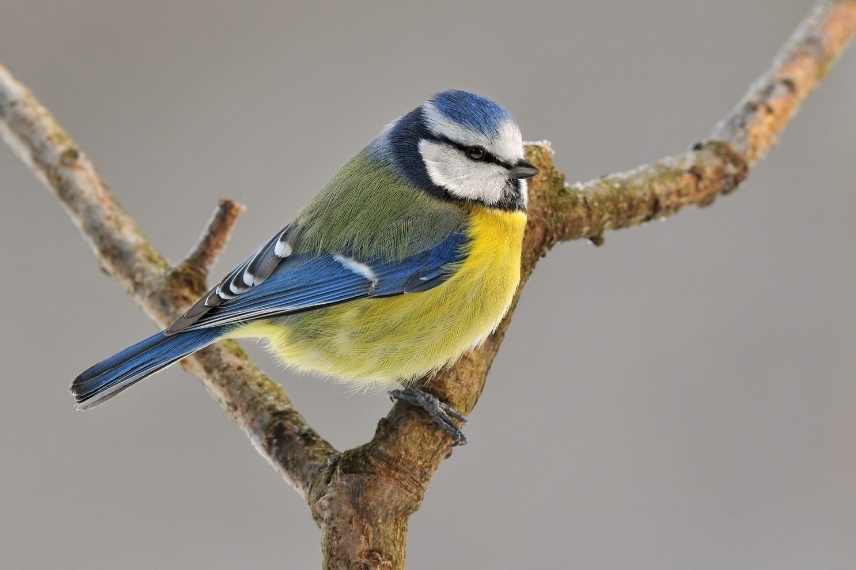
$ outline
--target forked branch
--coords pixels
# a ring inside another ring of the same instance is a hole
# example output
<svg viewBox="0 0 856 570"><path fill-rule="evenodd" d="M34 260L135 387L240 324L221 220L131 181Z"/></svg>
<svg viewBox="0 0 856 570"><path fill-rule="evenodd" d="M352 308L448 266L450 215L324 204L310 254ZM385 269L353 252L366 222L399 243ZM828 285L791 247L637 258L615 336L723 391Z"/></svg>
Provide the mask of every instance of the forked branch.
<svg viewBox="0 0 856 570"><path fill-rule="evenodd" d="M380 423L372 441L340 454L304 421L281 386L260 372L234 342L222 342L187 358L184 366L201 379L226 412L251 438L259 450L306 498L321 529L326 568L403 568L408 516L417 509L434 472L449 453L450 439L414 410L398 403ZM704 206L737 188L752 168L770 149L799 106L821 80L856 32L856 0L821 1L778 56L771 70L755 83L741 103L714 129L710 138L694 145L690 151L627 172L568 187L553 164L550 146L532 143L526 151L541 173L531 181L529 220L524 248L522 288L538 260L557 242L585 238L600 243L605 232L672 215L687 205ZM169 323L204 291L206 274L225 244L241 208L231 201L222 201L202 238L184 263L174 269L146 239L132 218L119 206L89 160L46 109L0 65L0 130L17 155L56 196L89 242L103 267L123 285L128 293L161 327ZM495 333L478 349L430 379L429 391L467 413L475 406L511 318L511 311Z"/></svg>
<svg viewBox="0 0 856 570"><path fill-rule="evenodd" d="M230 201L221 203L207 230L184 264L174 269L144 236L136 223L119 205L91 162L49 112L4 67L0 66L0 132L19 157L50 190L65 208L91 246L101 266L122 284L130 296L159 326L167 326L205 291L205 274L226 241L241 207ZM243 350L235 342L223 342L208 348L185 360L183 365L200 378L231 419L248 434L257 448L301 493L306 494L318 473L335 450L310 427L293 406L284 389L265 375L249 361Z"/></svg>

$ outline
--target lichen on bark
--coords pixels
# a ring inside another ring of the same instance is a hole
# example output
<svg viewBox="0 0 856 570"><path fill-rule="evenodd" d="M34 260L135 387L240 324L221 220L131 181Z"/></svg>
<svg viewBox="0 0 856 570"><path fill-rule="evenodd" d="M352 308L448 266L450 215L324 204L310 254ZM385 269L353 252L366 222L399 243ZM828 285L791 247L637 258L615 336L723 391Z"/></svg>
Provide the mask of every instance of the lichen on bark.
<svg viewBox="0 0 856 570"><path fill-rule="evenodd" d="M529 219L525 236L521 284L511 310L495 332L481 346L429 379L428 390L468 414L476 405L521 293L538 260L558 242L584 238L600 245L605 233L669 216L690 205L705 206L736 189L759 159L768 152L805 97L815 88L856 32L856 0L820 2L778 56L771 70L752 86L744 99L715 127L710 137L686 152L625 172L570 186L555 165L550 145L536 142L527 146L527 156L540 170L530 185ZM291 402L282 386L262 373L235 342L226 340L183 360L183 367L201 379L213 397L236 424L245 431L258 451L304 496L321 531L325 568L404 568L408 517L419 508L434 473L451 451L451 439L417 410L398 403L379 423L371 442L340 453L310 426ZM91 246L100 264L157 323L165 327L206 289L207 270L225 244L241 207L231 201L221 202L198 244L184 262L173 268L147 240L134 220L122 209L88 158L48 111L0 65L0 132L16 154L55 195Z"/></svg>

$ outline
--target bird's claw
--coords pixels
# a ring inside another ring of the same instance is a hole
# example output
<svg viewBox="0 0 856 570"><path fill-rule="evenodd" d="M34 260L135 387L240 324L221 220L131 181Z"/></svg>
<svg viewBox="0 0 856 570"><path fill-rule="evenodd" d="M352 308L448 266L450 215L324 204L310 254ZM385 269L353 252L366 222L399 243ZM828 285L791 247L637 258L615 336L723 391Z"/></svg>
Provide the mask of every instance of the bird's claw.
<svg viewBox="0 0 856 570"><path fill-rule="evenodd" d="M454 422L466 423L466 418L454 408L431 394L419 389L411 387L406 388L393 390L388 393L391 401L401 401L421 409L427 413L434 424L452 437L454 446L466 445L467 439L461 430Z"/></svg>

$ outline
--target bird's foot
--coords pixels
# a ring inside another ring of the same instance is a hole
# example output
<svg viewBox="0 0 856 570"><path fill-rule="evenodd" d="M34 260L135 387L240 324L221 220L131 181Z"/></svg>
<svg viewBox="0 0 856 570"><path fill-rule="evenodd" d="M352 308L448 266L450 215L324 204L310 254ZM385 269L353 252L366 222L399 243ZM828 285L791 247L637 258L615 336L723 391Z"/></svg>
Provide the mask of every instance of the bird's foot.
<svg viewBox="0 0 856 570"><path fill-rule="evenodd" d="M452 437L454 446L466 445L467 440L464 434L454 421L465 423L467 418L451 406L431 394L419 389L411 387L406 388L393 390L388 393L391 401L401 401L421 409L429 415L433 423Z"/></svg>

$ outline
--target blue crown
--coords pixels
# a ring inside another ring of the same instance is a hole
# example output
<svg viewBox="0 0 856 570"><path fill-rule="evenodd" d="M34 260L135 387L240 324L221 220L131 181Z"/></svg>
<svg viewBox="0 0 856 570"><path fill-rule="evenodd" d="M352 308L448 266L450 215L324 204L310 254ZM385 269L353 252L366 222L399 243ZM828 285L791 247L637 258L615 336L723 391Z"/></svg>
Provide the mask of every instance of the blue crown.
<svg viewBox="0 0 856 570"><path fill-rule="evenodd" d="M489 137L497 136L499 125L505 121L511 119L510 113L502 107L490 100L475 94L460 90L447 90L437 94L430 100L440 112L451 120Z"/></svg>

